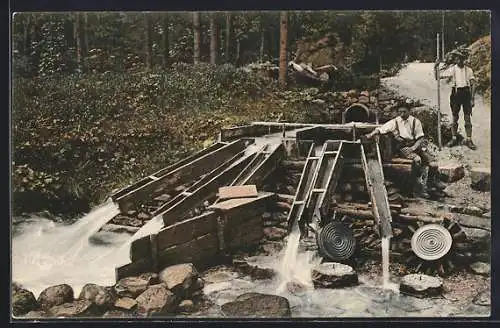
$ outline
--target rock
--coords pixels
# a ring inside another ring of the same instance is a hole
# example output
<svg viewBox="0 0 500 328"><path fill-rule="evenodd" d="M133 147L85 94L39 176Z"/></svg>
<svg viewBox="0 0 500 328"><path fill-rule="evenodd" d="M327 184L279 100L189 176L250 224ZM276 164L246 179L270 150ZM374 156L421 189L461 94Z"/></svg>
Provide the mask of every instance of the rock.
<svg viewBox="0 0 500 328"><path fill-rule="evenodd" d="M361 95L358 99L358 102L364 104L369 104L370 102L370 98L366 96Z"/></svg>
<svg viewBox="0 0 500 328"><path fill-rule="evenodd" d="M102 318L126 318L133 317L133 314L127 311L123 310L108 310L110 311L106 311L102 316Z"/></svg>
<svg viewBox="0 0 500 328"><path fill-rule="evenodd" d="M168 202L172 197L171 195L167 194L163 194L154 198L155 201L164 202Z"/></svg>
<svg viewBox="0 0 500 328"><path fill-rule="evenodd" d="M13 282L11 283L12 293L14 293L22 289L23 289L22 285L20 285L20 284L16 282Z"/></svg>
<svg viewBox="0 0 500 328"><path fill-rule="evenodd" d="M137 227L141 227L144 223L143 221L136 218L132 218L123 216L121 215L119 215L117 216L111 220L112 225L113 224L125 226Z"/></svg>
<svg viewBox="0 0 500 328"><path fill-rule="evenodd" d="M490 169L486 168L473 168L471 171L471 188L475 190L482 191L490 191L491 189L491 174Z"/></svg>
<svg viewBox="0 0 500 328"><path fill-rule="evenodd" d="M139 278L146 280L149 282L149 285L153 285L161 283L160 279L158 274L153 272L146 272L148 273L143 273L139 275Z"/></svg>
<svg viewBox="0 0 500 328"><path fill-rule="evenodd" d="M489 288L483 291L482 291L474 297L473 302L474 304L482 306L491 306L491 291Z"/></svg>
<svg viewBox="0 0 500 328"><path fill-rule="evenodd" d="M39 306L32 292L24 289L17 289L17 291L13 293L12 300L12 310L14 316L18 316L26 314L31 311L38 310Z"/></svg>
<svg viewBox="0 0 500 328"><path fill-rule="evenodd" d="M140 212L137 217L140 220L145 221L143 220L148 220L150 219L150 215L146 214L148 213Z"/></svg>
<svg viewBox="0 0 500 328"><path fill-rule="evenodd" d="M24 315L23 314L23 318L27 318L34 319L44 318L47 317L47 313L44 311L34 310L36 311L31 311Z"/></svg>
<svg viewBox="0 0 500 328"><path fill-rule="evenodd" d="M487 211L489 212L483 213L483 217L489 219L491 219L491 211Z"/></svg>
<svg viewBox="0 0 500 328"><path fill-rule="evenodd" d="M78 299L84 299L88 300L92 302L101 308L109 308L114 305L116 297L110 288L99 286L95 284L87 284L83 287Z"/></svg>
<svg viewBox="0 0 500 328"><path fill-rule="evenodd" d="M357 94L359 94L357 90L353 89L352 89L348 91L346 96L351 97L355 97L359 95Z"/></svg>
<svg viewBox="0 0 500 328"><path fill-rule="evenodd" d="M192 300L183 300L178 306L178 311L182 313L189 313L193 312L194 308L194 304Z"/></svg>
<svg viewBox="0 0 500 328"><path fill-rule="evenodd" d="M162 284L151 286L136 298L138 305L137 310L139 314L147 316L172 313L176 309L177 303L177 297L169 290Z"/></svg>
<svg viewBox="0 0 500 328"><path fill-rule="evenodd" d="M51 308L55 306L61 305L65 303L72 302L74 299L74 294L73 290L70 285L64 284L60 284L62 285L57 285L49 287L43 290L40 294L37 301L41 308L45 310L49 310Z"/></svg>
<svg viewBox="0 0 500 328"><path fill-rule="evenodd" d="M136 215L137 213L137 211L135 210L130 210L125 213L129 216L133 216L132 217Z"/></svg>
<svg viewBox="0 0 500 328"><path fill-rule="evenodd" d="M229 317L271 317L275 318L286 317L291 317L291 313L289 301L286 298L279 296L267 294L253 293L248 293L238 296L234 301L223 304L221 310L224 316Z"/></svg>
<svg viewBox="0 0 500 328"><path fill-rule="evenodd" d="M88 317L95 316L97 313L95 306L90 300L81 299L55 306L50 308L48 312L49 316L54 317Z"/></svg>
<svg viewBox="0 0 500 328"><path fill-rule="evenodd" d="M129 311L135 308L137 305L138 304L136 300L132 298L127 297L124 297L117 299L114 305L117 308L123 309Z"/></svg>
<svg viewBox="0 0 500 328"><path fill-rule="evenodd" d="M287 234L287 230L286 230L282 228L272 227L267 227L269 228L264 228L264 234L267 239L272 240L282 240Z"/></svg>
<svg viewBox="0 0 500 328"><path fill-rule="evenodd" d="M146 290L149 286L149 281L143 278L137 277L127 277L120 279L117 283L114 288L117 295L121 297L128 297L135 298Z"/></svg>
<svg viewBox="0 0 500 328"><path fill-rule="evenodd" d="M410 274L403 277L400 284L400 292L413 296L420 297L425 297L441 295L443 288L443 282L441 278L437 277L430 276L423 274Z"/></svg>
<svg viewBox="0 0 500 328"><path fill-rule="evenodd" d="M284 213L280 212L277 212L273 213L273 220L280 222L284 222L286 223L288 219L288 215Z"/></svg>
<svg viewBox="0 0 500 328"><path fill-rule="evenodd" d="M470 265L470 269L475 273L481 275L489 276L491 271L490 264L482 262L475 262Z"/></svg>
<svg viewBox="0 0 500 328"><path fill-rule="evenodd" d="M166 283L168 289L169 289L178 296L184 298L198 279L198 273L196 269L192 263L184 263L186 264L181 264L170 266L163 270L160 274L160 279Z"/></svg>
<svg viewBox="0 0 500 328"><path fill-rule="evenodd" d="M449 183L452 183L464 178L465 174L465 169L463 165L459 164L445 164L447 165L439 166L439 170L441 177L442 180Z"/></svg>
<svg viewBox="0 0 500 328"><path fill-rule="evenodd" d="M355 270L351 267L340 263L330 262L324 262L317 266L312 270L312 279L315 287L324 288L333 288L350 286L358 284L358 276Z"/></svg>
<svg viewBox="0 0 500 328"><path fill-rule="evenodd" d="M198 278L195 283L193 287L193 290L196 291L203 289L205 285L205 281L201 278Z"/></svg>
<svg viewBox="0 0 500 328"><path fill-rule="evenodd" d="M273 278L276 274L274 270L269 268L261 268L257 266L252 266L249 275L254 279L260 280L269 279Z"/></svg>
<svg viewBox="0 0 500 328"><path fill-rule="evenodd" d="M302 293L307 288L302 284L297 282L291 281L286 284L287 289L290 293L295 294Z"/></svg>
<svg viewBox="0 0 500 328"><path fill-rule="evenodd" d="M483 210L478 207L474 206L469 206L464 208L464 212L462 213L475 216L482 217L483 214Z"/></svg>

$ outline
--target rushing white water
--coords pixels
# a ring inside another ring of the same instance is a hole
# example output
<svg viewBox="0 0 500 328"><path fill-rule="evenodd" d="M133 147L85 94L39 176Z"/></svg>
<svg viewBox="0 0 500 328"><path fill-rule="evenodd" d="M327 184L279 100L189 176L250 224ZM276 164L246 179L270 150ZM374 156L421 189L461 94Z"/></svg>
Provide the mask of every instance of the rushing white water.
<svg viewBox="0 0 500 328"><path fill-rule="evenodd" d="M389 270L390 264L390 238L386 237L383 237L381 242L382 254L382 287L383 289L387 289L395 291L398 289L397 284L391 283L390 280L390 274Z"/></svg>
<svg viewBox="0 0 500 328"><path fill-rule="evenodd" d="M89 242L89 238L103 225L119 212L117 206L110 201L96 208L72 225L64 224L41 218L35 218L17 227L18 232L12 238L12 280L19 283L31 291L37 296L45 288L54 285L66 283L73 287L77 295L85 283L94 283L104 285L114 285L114 278L115 261L103 260L107 254L111 254L116 251L117 247L126 241L122 238L116 238L113 243L102 245L96 245Z"/></svg>
<svg viewBox="0 0 500 328"><path fill-rule="evenodd" d="M311 278L312 269L321 262L321 258L317 257L314 252L299 252L300 235L300 231L298 228L293 230L288 237L286 246L282 252L281 256L281 261L277 263L275 269L278 273L279 283L277 292L281 293L285 291L289 282L297 283L306 288L313 288L312 277Z"/></svg>

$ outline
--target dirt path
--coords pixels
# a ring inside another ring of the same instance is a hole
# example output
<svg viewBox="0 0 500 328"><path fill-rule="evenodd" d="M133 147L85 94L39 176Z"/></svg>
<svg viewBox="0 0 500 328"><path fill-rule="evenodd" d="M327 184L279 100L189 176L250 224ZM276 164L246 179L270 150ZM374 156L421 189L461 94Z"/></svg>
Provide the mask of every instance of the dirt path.
<svg viewBox="0 0 500 328"><path fill-rule="evenodd" d="M436 150L436 154L441 163L449 162L462 163L466 169L466 177L458 182L449 185L446 192L455 200L449 203L456 203L464 205L475 205L490 208L490 193L476 192L470 189L470 169L474 167L484 167L491 168L491 106L483 101L481 96L476 95L472 117L473 131L473 140L479 149L474 151L464 146L449 148L444 147L441 151ZM423 103L433 107L437 107L437 85L433 75L433 63L410 63L396 76L383 79L382 84L391 89L410 98L419 100ZM441 99L440 104L441 112L451 118L449 103L450 86L445 81L441 81ZM459 124L459 133L465 135L463 117L461 113Z"/></svg>

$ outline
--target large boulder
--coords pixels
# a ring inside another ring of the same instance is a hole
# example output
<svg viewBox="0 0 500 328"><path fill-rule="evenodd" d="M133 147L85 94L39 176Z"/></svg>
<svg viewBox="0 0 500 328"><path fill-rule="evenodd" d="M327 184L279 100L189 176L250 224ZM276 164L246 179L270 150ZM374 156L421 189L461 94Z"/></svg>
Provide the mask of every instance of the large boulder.
<svg viewBox="0 0 500 328"><path fill-rule="evenodd" d="M222 305L221 310L224 316L229 317L264 317L262 318L270 317L274 318L291 317L290 305L288 299L280 296L267 294L255 293L247 293L239 296L233 301Z"/></svg>
<svg viewBox="0 0 500 328"><path fill-rule="evenodd" d="M77 300L52 307L49 309L48 313L50 317L91 317L96 316L98 312L95 304L88 300L82 299Z"/></svg>
<svg viewBox="0 0 500 328"><path fill-rule="evenodd" d="M400 292L406 294L420 298L441 295L443 290L443 282L441 278L437 277L430 276L423 274L410 274L403 277L400 284Z"/></svg>
<svg viewBox="0 0 500 328"><path fill-rule="evenodd" d="M115 303L116 297L111 288L101 286L94 284L87 284L83 287L78 299L84 299L88 300L92 302L102 309L107 309L112 307Z"/></svg>
<svg viewBox="0 0 500 328"><path fill-rule="evenodd" d="M465 174L465 169L463 165L462 164L454 163L446 163L439 166L439 170L442 180L449 183L452 183L464 178Z"/></svg>
<svg viewBox="0 0 500 328"><path fill-rule="evenodd" d="M62 304L72 302L74 299L74 292L71 286L64 284L60 284L62 285L57 285L49 287L43 290L40 294L37 300L42 309L47 310L55 306L62 305Z"/></svg>
<svg viewBox="0 0 500 328"><path fill-rule="evenodd" d="M126 297L135 298L145 291L149 286L150 284L148 279L139 277L127 277L120 279L114 287L116 294L120 297Z"/></svg>
<svg viewBox="0 0 500 328"><path fill-rule="evenodd" d="M12 296L12 311L14 316L18 316L26 314L31 311L38 310L39 306L32 292L24 289L17 289Z"/></svg>
<svg viewBox="0 0 500 328"><path fill-rule="evenodd" d="M186 264L181 264L170 266L166 268L159 274L161 281L165 282L167 288L181 298L186 298L192 291L195 285L198 278L198 273L196 269L192 263L184 263Z"/></svg>
<svg viewBox="0 0 500 328"><path fill-rule="evenodd" d="M312 279L315 287L324 288L334 288L350 286L358 284L358 276L355 270L351 267L347 265L339 263L331 262L324 262L313 268L312 273Z"/></svg>
<svg viewBox="0 0 500 328"><path fill-rule="evenodd" d="M150 316L165 315L173 313L177 307L178 299L175 294L168 290L164 284L157 285L151 286L136 298L138 306L137 311L140 315L145 316Z"/></svg>
<svg viewBox="0 0 500 328"><path fill-rule="evenodd" d="M490 191L491 189L491 170L488 168L473 168L471 171L471 188L475 190L482 191Z"/></svg>

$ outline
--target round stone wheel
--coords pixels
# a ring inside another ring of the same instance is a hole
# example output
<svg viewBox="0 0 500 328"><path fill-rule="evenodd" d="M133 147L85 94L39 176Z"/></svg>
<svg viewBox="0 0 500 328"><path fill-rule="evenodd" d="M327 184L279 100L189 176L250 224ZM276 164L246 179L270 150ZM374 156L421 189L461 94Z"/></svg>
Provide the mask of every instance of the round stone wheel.
<svg viewBox="0 0 500 328"><path fill-rule="evenodd" d="M317 235L317 241L320 252L323 256L333 261L341 261L349 259L354 254L356 246L356 241L351 229L339 222L331 222L321 228Z"/></svg>
<svg viewBox="0 0 500 328"><path fill-rule="evenodd" d="M420 258L427 261L435 261L445 256L451 248L453 241L451 234L445 227L437 224L430 224L420 227L413 235L411 241L411 247L414 253Z"/></svg>

